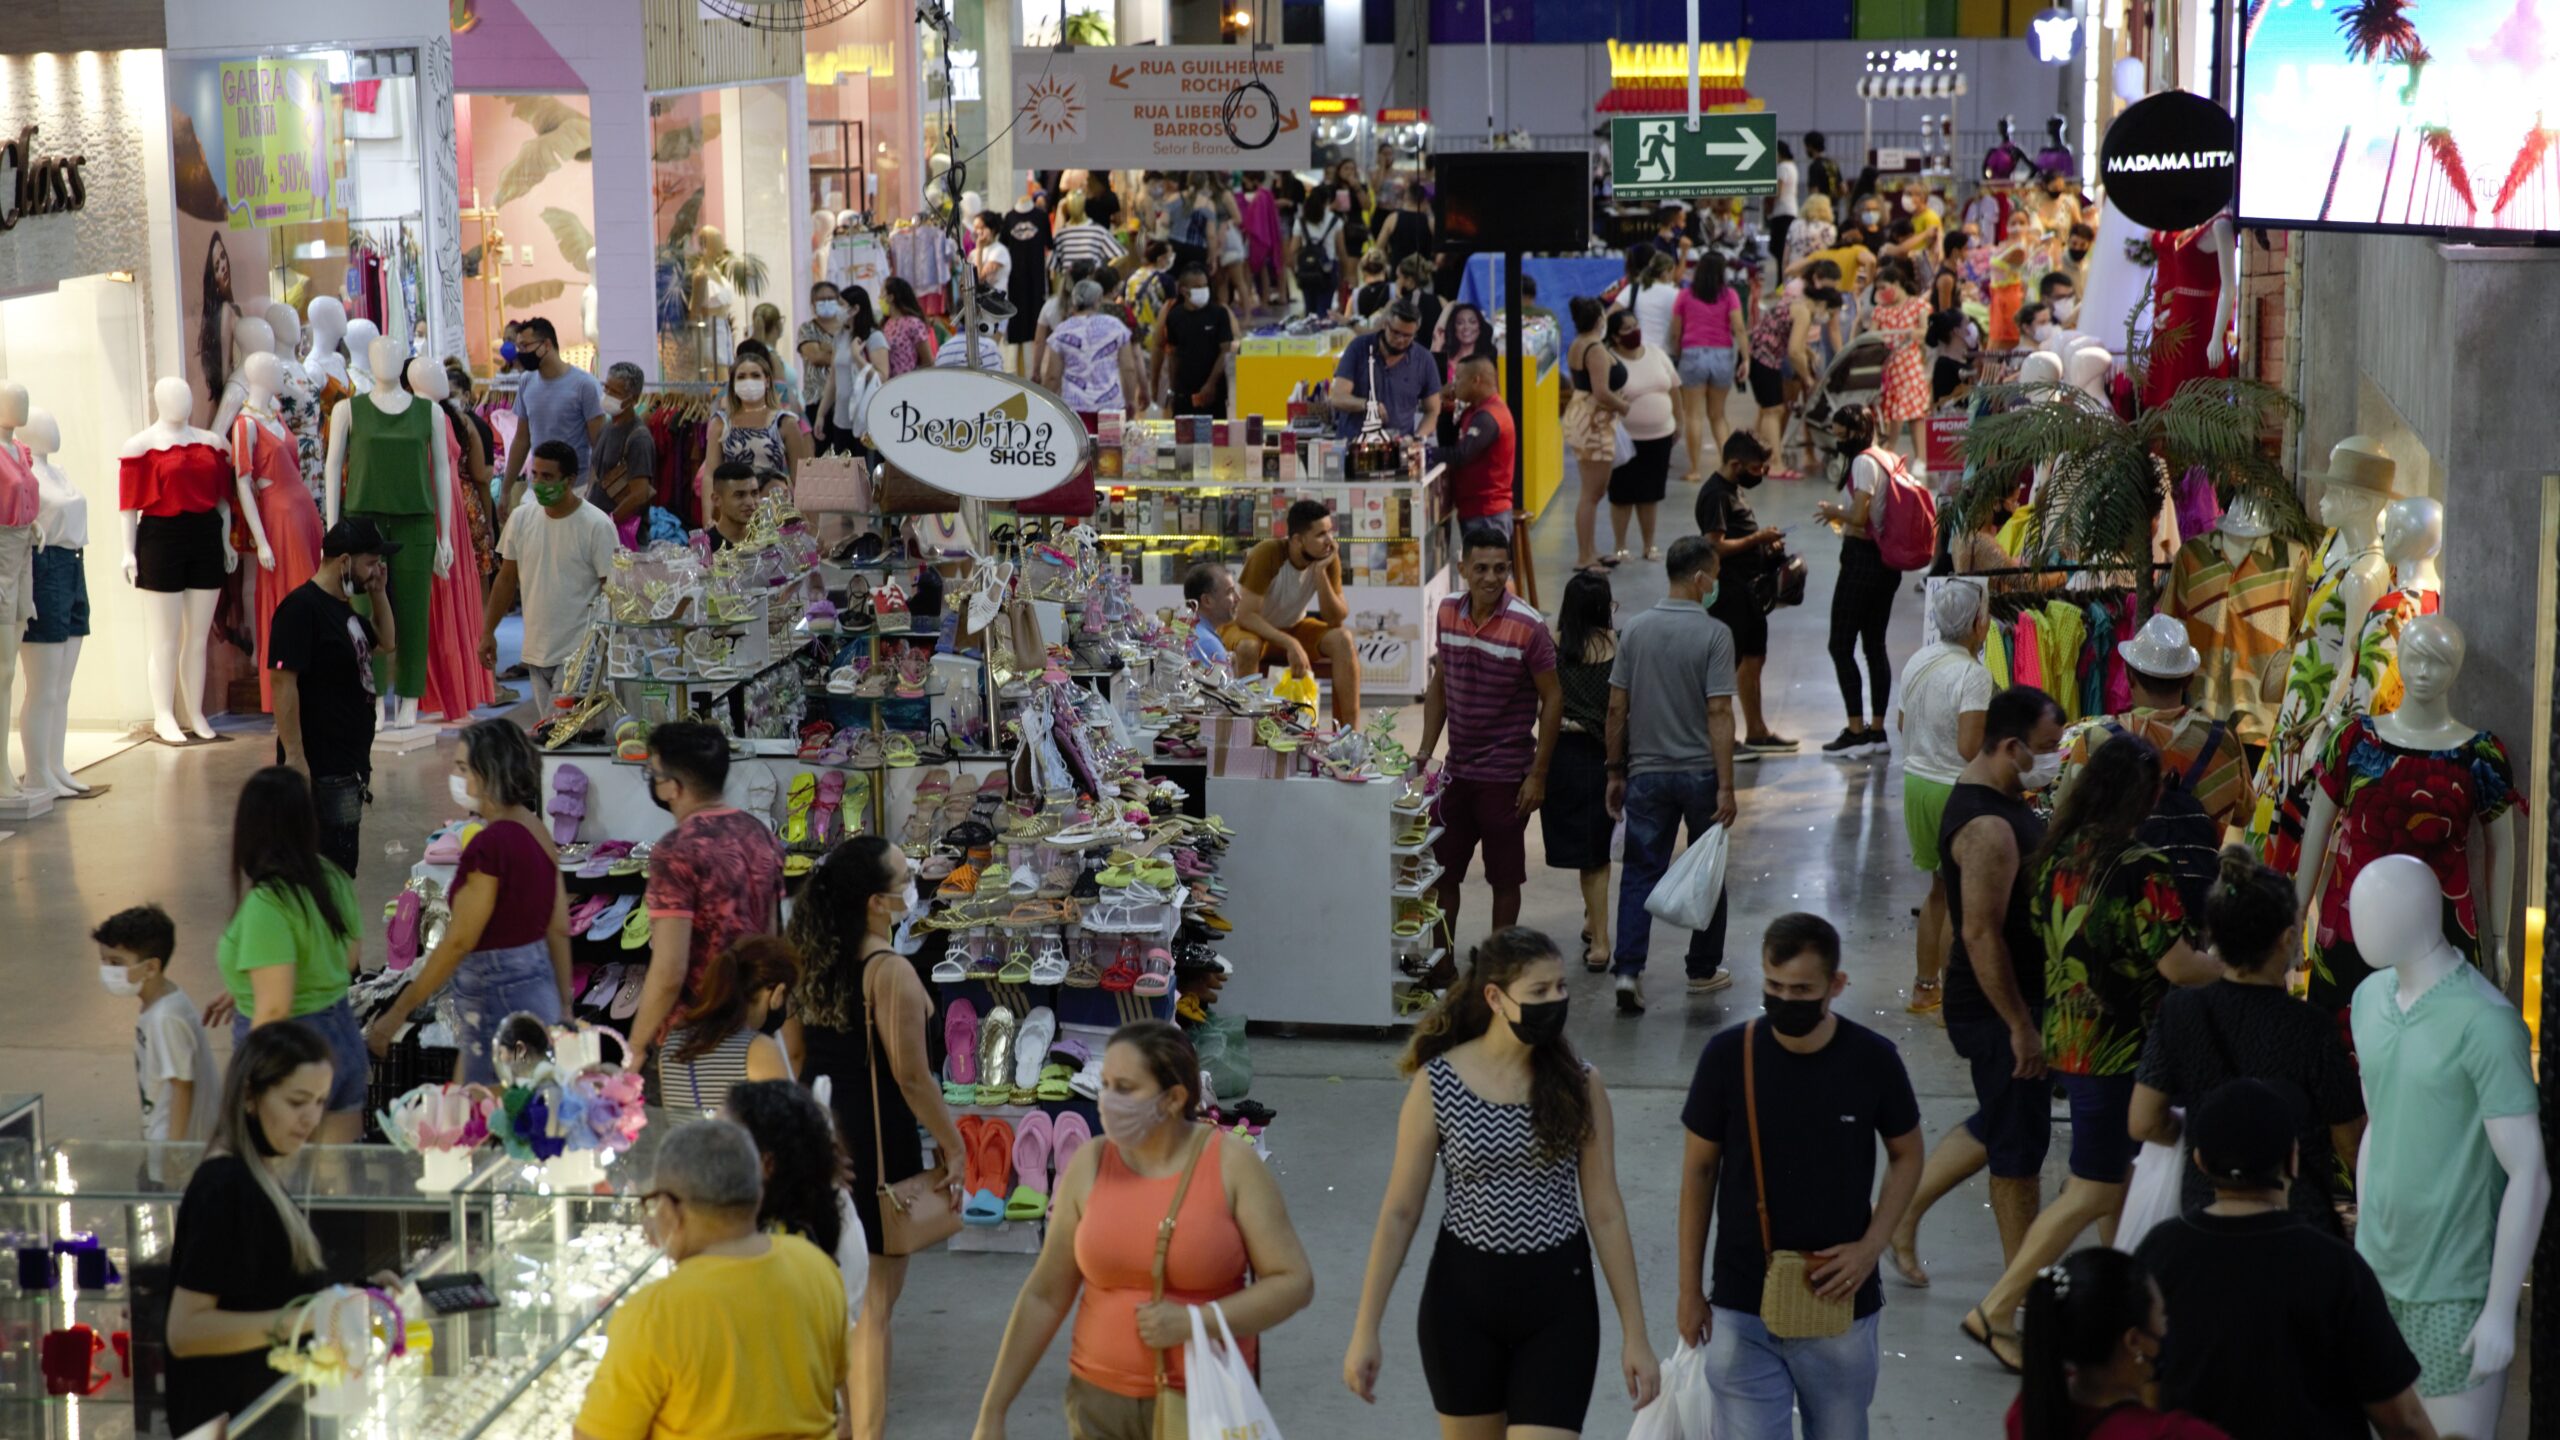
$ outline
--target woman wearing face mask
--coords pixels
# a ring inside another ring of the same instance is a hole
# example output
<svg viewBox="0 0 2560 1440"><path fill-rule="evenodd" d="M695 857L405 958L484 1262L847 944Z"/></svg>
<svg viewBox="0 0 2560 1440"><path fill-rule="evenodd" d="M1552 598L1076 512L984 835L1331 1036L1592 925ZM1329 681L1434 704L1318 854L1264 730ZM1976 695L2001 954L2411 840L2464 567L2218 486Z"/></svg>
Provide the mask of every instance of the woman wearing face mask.
<svg viewBox="0 0 2560 1440"><path fill-rule="evenodd" d="M790 1000L790 1018L800 1026L806 1083L828 1082L837 1125L853 1167L852 1195L873 1260L848 1372L852 1433L859 1440L879 1440L885 1424L893 1311L907 1275L907 1257L882 1252L882 1190L925 1171L918 1127L931 1132L944 1163L933 1171L933 1185L958 1195L957 1159L967 1152L945 1102L927 1042L934 1000L914 965L895 948L901 921L921 911L911 866L901 851L880 836L858 835L838 844L815 866L791 915L786 934L804 965Z"/></svg>
<svg viewBox="0 0 2560 1440"><path fill-rule="evenodd" d="M186 1434L243 1408L274 1385L278 1377L265 1360L295 1301L330 1283L319 1242L277 1178L319 1131L333 1082L331 1046L307 1026L282 1021L254 1031L234 1050L221 1094L215 1134L190 1178L176 1215L167 1322L166 1400L173 1433Z"/></svg>
<svg viewBox="0 0 2560 1440"><path fill-rule="evenodd" d="M2059 805L2042 845L2020 865L2034 929L2044 940L2045 996L2040 1036L2051 1071L2068 1097L2071 1117L2070 1178L2059 1199L2040 1212L1998 1283L1962 1324L2005 1365L2017 1369L2016 1332L2009 1323L2037 1272L2061 1256L2087 1226L2117 1213L2138 1145L2129 1132L2129 1117L2145 1035L2170 986L2201 985L2220 976L2221 964L2187 944L2185 912L2168 857L2138 838L2162 791L2159 751L2129 733L2100 745Z"/></svg>
<svg viewBox="0 0 2560 1440"><path fill-rule="evenodd" d="M1147 1019L1120 1027L1104 1051L1098 1109L1103 1142L1081 1145L1056 1179L1043 1249L1013 1308L973 1432L974 1440L1004 1440L1008 1412L1072 1307L1075 1313L1064 1417L1073 1440L1146 1440L1156 1433L1158 1395L1185 1389L1182 1348L1192 1336L1188 1307L1216 1305L1250 1362L1256 1338L1303 1309L1314 1293L1310 1266L1275 1181L1247 1138L1198 1121L1199 1056L1179 1027ZM1159 1252L1160 1237L1170 1225L1170 1247Z"/></svg>
<svg viewBox="0 0 2560 1440"><path fill-rule="evenodd" d="M1580 1434L1599 1365L1599 1322L1590 1265L1595 1244L1618 1311L1625 1392L1638 1409L1654 1399L1660 1371L1647 1337L1634 1256L1615 1173L1612 1113L1605 1087L1564 1036L1569 990L1561 957L1545 935L1517 926L1495 932L1471 954L1467 973L1419 1024L1398 1068L1412 1079L1399 1116L1396 1151L1343 1372L1349 1390L1374 1404L1383 1312L1426 1206L1435 1157L1446 1175L1443 1219L1421 1297L1418 1330L1422 1364L1445 1435Z"/></svg>
<svg viewBox="0 0 2560 1440"><path fill-rule="evenodd" d="M789 1048L806 1042L786 1018L788 997L800 974L800 957L788 942L774 935L748 935L732 942L706 971L683 1022L668 1031L661 1062L661 1088L668 1106L692 1109L706 1116L718 1115L734 1086L750 1081L793 1079Z"/></svg>
<svg viewBox="0 0 2560 1440"><path fill-rule="evenodd" d="M1656 511L1667 486L1671 450L1678 437L1675 398L1680 383L1676 367L1667 353L1645 342L1637 316L1621 310L1610 317L1610 351L1627 369L1627 378L1618 392L1627 405L1622 422L1634 447L1634 455L1613 470L1608 488L1613 528L1620 542L1622 558L1631 515L1643 538L1643 557L1650 562L1661 557L1654 542Z"/></svg>
<svg viewBox="0 0 2560 1440"><path fill-rule="evenodd" d="M1878 753L1889 744L1881 723L1891 688L1891 661L1885 636L1901 574L1886 565L1868 526L1886 480L1885 466L1870 451L1879 445L1874 414L1867 406L1849 405L1834 413L1832 446L1844 500L1817 501L1816 515L1842 535L1841 561L1830 612L1828 644L1848 720L1841 734L1821 748L1826 754L1843 759ZM1867 666L1863 682L1857 663L1861 649Z"/></svg>
<svg viewBox="0 0 2560 1440"><path fill-rule="evenodd" d="M886 374L892 378L932 364L937 345L911 283L902 277L893 276L883 283L884 318L881 330L886 348Z"/></svg>
<svg viewBox="0 0 2560 1440"><path fill-rule="evenodd" d="M697 479L703 493L711 493L710 472L720 463L734 461L752 466L762 481L788 480L814 451L808 432L795 409L773 398L772 384L776 366L771 353L760 342L748 341L738 347L727 387L724 408L715 414L710 442Z"/></svg>
<svg viewBox="0 0 2560 1440"><path fill-rule="evenodd" d="M1740 360L1745 327L1741 297L1727 282L1727 264L1723 253L1710 251L1700 257L1689 286L1677 294L1665 348L1674 357L1681 382L1680 425L1688 460L1687 483L1699 483L1701 464L1722 453L1729 428L1726 409Z"/></svg>
<svg viewBox="0 0 2560 1440"><path fill-rule="evenodd" d="M1922 352L1929 319L1929 300L1922 294L1909 261L1893 258L1883 263L1876 291L1876 307L1869 321L1870 328L1886 337L1890 345L1881 390L1875 409L1880 438L1889 448L1897 430L1903 431L1903 454L1923 454L1920 425L1930 409L1930 371Z"/></svg>
<svg viewBox="0 0 2560 1440"><path fill-rule="evenodd" d="M2224 1430L2183 1412L2152 1410L2145 1399L2155 1385L2168 1320L2161 1294L2141 1260L2112 1248L2082 1249L2038 1275L2028 1292L2026 1367L2019 1394L2005 1417L2006 1440L2229 1440Z"/></svg>
<svg viewBox="0 0 2560 1440"><path fill-rule="evenodd" d="M1627 408L1618 391L1627 379L1627 366L1610 349L1605 328L1615 317L1597 297L1577 296L1568 305L1576 333L1565 355L1572 389L1563 422L1563 432L1577 462L1581 483L1576 502L1575 527L1577 550L1576 569L1618 564L1626 536L1616 536L1617 554L1603 560L1597 549L1596 531L1600 506L1606 496L1615 459L1615 421Z"/></svg>
<svg viewBox="0 0 2560 1440"><path fill-rule="evenodd" d="M494 1083L489 1043L506 1017L524 1011L555 1025L568 1014L572 981L568 905L553 840L537 817L541 799L541 761L523 727L497 718L466 727L447 778L453 803L486 822L461 851L450 899L451 915L440 940L394 1001L366 1030L371 1053L385 1056L414 1013L450 984L459 1055L455 1079L468 1083Z"/></svg>
<svg viewBox="0 0 2560 1440"><path fill-rule="evenodd" d="M226 993L207 1007L207 1026L230 1021L235 1046L265 1026L296 1020L328 1041L335 1069L318 1135L322 1143L351 1144L359 1139L369 1071L364 1036L346 1000L351 976L358 970L362 936L353 881L321 853L310 785L299 770L277 765L257 771L242 787L235 814L230 867L238 906L218 945L216 960Z"/></svg>
<svg viewBox="0 0 2560 1440"><path fill-rule="evenodd" d="M869 293L858 286L847 291L822 280L810 290L814 319L803 324L797 334L804 372L802 411L817 450L833 453L857 453L866 420L863 376L888 377L888 343L874 315Z"/></svg>

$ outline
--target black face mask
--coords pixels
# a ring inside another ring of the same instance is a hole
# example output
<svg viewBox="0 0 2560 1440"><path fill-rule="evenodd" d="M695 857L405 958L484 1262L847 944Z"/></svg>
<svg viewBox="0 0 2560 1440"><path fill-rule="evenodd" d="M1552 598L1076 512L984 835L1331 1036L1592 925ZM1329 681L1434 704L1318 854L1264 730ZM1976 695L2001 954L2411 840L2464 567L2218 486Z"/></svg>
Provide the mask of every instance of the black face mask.
<svg viewBox="0 0 2560 1440"><path fill-rule="evenodd" d="M672 813L673 807L671 801L659 797L659 782L653 781L648 784L648 792L651 802L664 812Z"/></svg>
<svg viewBox="0 0 2560 1440"><path fill-rule="evenodd" d="M1821 1024L1826 1012L1827 999L1798 999L1764 995L1764 1012L1772 1028L1780 1034L1792 1038L1801 1038L1811 1034Z"/></svg>
<svg viewBox="0 0 2560 1440"><path fill-rule="evenodd" d="M1514 1002L1519 1012L1518 1017L1509 1022L1514 1033L1523 1043L1534 1048L1562 1036L1567 1017L1569 998L1540 1003Z"/></svg>
<svg viewBox="0 0 2560 1440"><path fill-rule="evenodd" d="M1766 480L1767 474L1766 470L1756 471L1745 470L1737 474L1733 479L1744 489L1756 488Z"/></svg>
<svg viewBox="0 0 2560 1440"><path fill-rule="evenodd" d="M539 370L541 366L541 360L538 355L520 348L517 358L518 369L528 372L534 372Z"/></svg>
<svg viewBox="0 0 2560 1440"><path fill-rule="evenodd" d="M777 1036L788 1018L786 1006L778 1005L769 1010L767 1017L759 1028L761 1033L767 1036Z"/></svg>
<svg viewBox="0 0 2560 1440"><path fill-rule="evenodd" d="M2084 261L2089 252L2085 249L2074 249L2066 252L2073 263Z"/></svg>

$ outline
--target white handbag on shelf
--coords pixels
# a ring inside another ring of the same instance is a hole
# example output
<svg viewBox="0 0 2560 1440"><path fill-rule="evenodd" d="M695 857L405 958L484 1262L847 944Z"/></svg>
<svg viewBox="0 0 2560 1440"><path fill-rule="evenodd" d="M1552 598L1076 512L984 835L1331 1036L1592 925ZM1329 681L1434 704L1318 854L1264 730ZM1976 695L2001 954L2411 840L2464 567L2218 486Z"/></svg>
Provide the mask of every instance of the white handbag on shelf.
<svg viewBox="0 0 2560 1440"><path fill-rule="evenodd" d="M1262 1396L1220 1308L1214 1302L1204 1308L1216 1319L1217 1339L1213 1343L1203 1323L1203 1306L1188 1307L1193 1334L1184 1351L1185 1391L1191 1440L1228 1440L1232 1437L1249 1437L1253 1440L1281 1440L1282 1433Z"/></svg>
<svg viewBox="0 0 2560 1440"><path fill-rule="evenodd" d="M1654 918L1692 930L1703 930L1711 921L1724 888L1728 846L1727 828L1719 824L1712 826L1673 861L1644 902L1646 911Z"/></svg>

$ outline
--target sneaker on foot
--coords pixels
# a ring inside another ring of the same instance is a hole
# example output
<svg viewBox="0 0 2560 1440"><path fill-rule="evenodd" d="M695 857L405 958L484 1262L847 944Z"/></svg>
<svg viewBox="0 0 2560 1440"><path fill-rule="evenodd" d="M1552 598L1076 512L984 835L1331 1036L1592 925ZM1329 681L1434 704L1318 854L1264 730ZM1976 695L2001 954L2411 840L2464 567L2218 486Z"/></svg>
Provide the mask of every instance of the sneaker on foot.
<svg viewBox="0 0 2560 1440"><path fill-rule="evenodd" d="M1736 746L1732 758L1736 764L1757 763L1763 758L1760 753L1747 748Z"/></svg>
<svg viewBox="0 0 2560 1440"><path fill-rule="evenodd" d="M1615 982L1615 994L1617 1006L1622 1014L1640 1014L1645 1011L1646 1005L1639 978L1632 975L1620 975Z"/></svg>
<svg viewBox="0 0 2560 1440"><path fill-rule="evenodd" d="M1745 738L1742 748L1755 752L1772 753L1792 753L1800 748L1800 741L1772 733L1764 736Z"/></svg>
<svg viewBox="0 0 2560 1440"><path fill-rule="evenodd" d="M1848 758L1862 750L1868 745L1867 732L1854 728L1845 728L1836 738L1820 746L1822 753L1837 758Z"/></svg>
<svg viewBox="0 0 2560 1440"><path fill-rule="evenodd" d="M1687 992L1693 996L1714 993L1731 987L1733 981L1730 973L1720 970L1704 977L1691 977L1687 983Z"/></svg>
<svg viewBox="0 0 2560 1440"><path fill-rule="evenodd" d="M1863 732L1864 747L1862 753L1873 755L1890 753L1890 740L1886 731L1880 726L1871 728Z"/></svg>

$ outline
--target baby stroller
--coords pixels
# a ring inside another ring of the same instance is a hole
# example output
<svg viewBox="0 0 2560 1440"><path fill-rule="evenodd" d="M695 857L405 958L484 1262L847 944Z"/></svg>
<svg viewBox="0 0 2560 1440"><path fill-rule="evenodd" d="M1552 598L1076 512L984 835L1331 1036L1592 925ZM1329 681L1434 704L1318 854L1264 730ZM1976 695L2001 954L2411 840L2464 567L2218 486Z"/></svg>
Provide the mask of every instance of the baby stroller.
<svg viewBox="0 0 2560 1440"><path fill-rule="evenodd" d="M1875 406L1880 399L1891 343L1880 333L1865 331L1843 346L1825 370L1820 385L1808 395L1799 409L1791 415L1780 445L1780 454L1787 454L1805 440L1807 428L1816 428L1826 437L1833 415L1849 405Z"/></svg>

